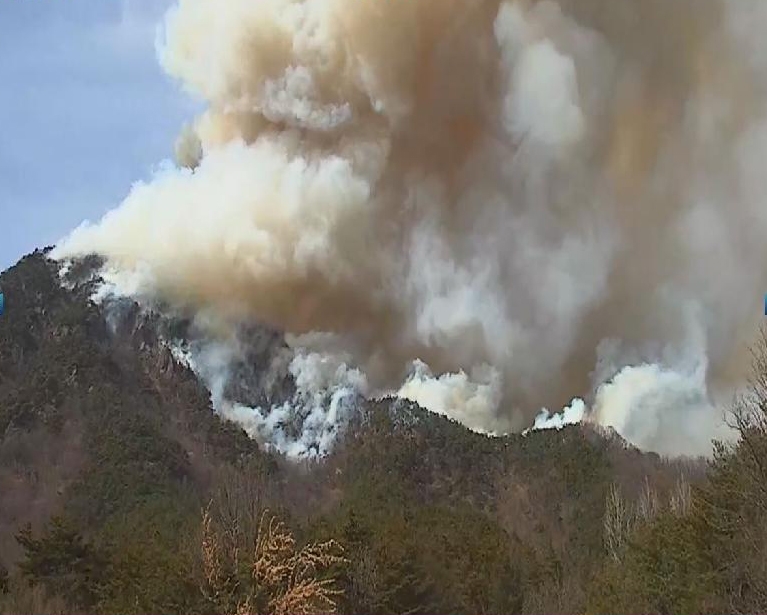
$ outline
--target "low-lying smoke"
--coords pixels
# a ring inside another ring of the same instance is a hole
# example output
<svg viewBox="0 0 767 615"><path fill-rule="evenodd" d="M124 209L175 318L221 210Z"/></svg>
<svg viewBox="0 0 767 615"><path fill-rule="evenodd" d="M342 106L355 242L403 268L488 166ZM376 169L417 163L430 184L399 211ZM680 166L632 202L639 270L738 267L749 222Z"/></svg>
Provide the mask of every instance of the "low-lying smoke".
<svg viewBox="0 0 767 615"><path fill-rule="evenodd" d="M295 357L299 383L309 369L301 404L319 409L312 427L323 435L329 404L339 413L347 391L393 391L477 429L494 432L520 430L531 425L541 408L557 408L582 395L587 419L612 426L642 446L665 453L705 453L722 430L714 400L735 388L744 372L747 340L758 323L761 292L767 285L766 207L767 177L762 168L767 150L767 38L767 13L748 0L354 0L181 0L167 16L160 54L163 67L209 106L183 133L176 147L181 168L165 169L150 183L135 186L125 201L97 224L81 226L57 247L58 258L97 252L116 270L132 275L134 292L193 310L211 311L232 325L257 320L299 336L320 332L330 334ZM279 409L258 416L233 406L228 413L265 438L283 438ZM323 363L328 339L334 356L342 350L346 367Z"/></svg>

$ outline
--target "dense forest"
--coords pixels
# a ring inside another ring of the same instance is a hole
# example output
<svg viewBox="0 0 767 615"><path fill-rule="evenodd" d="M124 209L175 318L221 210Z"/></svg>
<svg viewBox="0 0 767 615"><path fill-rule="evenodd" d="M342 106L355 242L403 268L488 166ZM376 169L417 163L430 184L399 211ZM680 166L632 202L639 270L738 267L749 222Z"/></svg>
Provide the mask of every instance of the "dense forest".
<svg viewBox="0 0 767 615"><path fill-rule="evenodd" d="M220 419L211 409L209 393L161 342L158 322L134 310L113 327L90 298L93 281L62 283L56 266L39 250L0 276L8 310L0 322L0 613L358 614L561 613L767 613L767 345L758 343L751 390L729 413L741 437L734 445L717 444L712 460L668 459L635 450L614 433L585 426L497 438L481 435L409 403L391 399L364 402L328 457L298 463L262 449L239 428Z"/></svg>

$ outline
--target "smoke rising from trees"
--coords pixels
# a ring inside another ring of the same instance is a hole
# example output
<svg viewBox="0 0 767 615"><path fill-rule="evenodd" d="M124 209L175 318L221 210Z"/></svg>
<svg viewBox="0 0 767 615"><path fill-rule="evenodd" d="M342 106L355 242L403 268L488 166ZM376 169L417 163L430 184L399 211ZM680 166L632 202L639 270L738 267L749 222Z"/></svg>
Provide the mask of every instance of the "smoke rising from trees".
<svg viewBox="0 0 767 615"><path fill-rule="evenodd" d="M729 398L748 365L747 341L759 322L762 291L767 287L767 248L765 244L767 177L762 168L767 146L765 9L753 8L751 0L566 0L541 2L482 0L180 1L167 17L159 56L165 69L209 108L183 131L176 148L180 168L165 168L150 183L134 186L126 200L96 224L78 227L55 251L58 259L96 252L140 295L217 316L212 338L244 321L260 321L302 338L319 332L335 357L340 347L365 394L393 391L486 432L529 428L542 408L558 409L583 396L586 419L613 426L638 445L665 453L709 452L711 438L725 434L716 403ZM323 353L322 343L308 351L296 347L297 357Z"/></svg>

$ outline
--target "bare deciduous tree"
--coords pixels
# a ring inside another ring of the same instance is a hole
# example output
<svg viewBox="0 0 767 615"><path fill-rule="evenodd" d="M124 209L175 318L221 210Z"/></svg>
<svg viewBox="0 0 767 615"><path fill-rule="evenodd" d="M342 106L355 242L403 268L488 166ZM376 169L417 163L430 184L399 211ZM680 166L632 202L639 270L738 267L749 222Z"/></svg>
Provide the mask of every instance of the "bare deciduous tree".
<svg viewBox="0 0 767 615"><path fill-rule="evenodd" d="M656 491L650 484L648 477L645 477L644 484L639 496L639 500L637 506L637 516L646 522L654 519L661 512L661 504Z"/></svg>
<svg viewBox="0 0 767 615"><path fill-rule="evenodd" d="M622 495L619 486L613 482L607 495L604 519L604 533L605 545L608 553L614 560L619 561L625 547L633 522L633 511Z"/></svg>
<svg viewBox="0 0 767 615"><path fill-rule="evenodd" d="M673 491L670 496L669 507L674 514L681 516L687 515L690 511L692 500L692 492L691 487L686 475L682 474L678 478Z"/></svg>
<svg viewBox="0 0 767 615"><path fill-rule="evenodd" d="M225 615L298 615L331 614L336 612L337 598L343 593L336 588L336 579L327 575L333 567L347 563L340 545L332 540L320 543L311 543L298 550L294 537L284 523L266 511L262 515L251 551L245 556L235 544L228 542L227 534L213 522L210 512L206 508L202 517L202 556L205 581L203 591L212 603Z"/></svg>

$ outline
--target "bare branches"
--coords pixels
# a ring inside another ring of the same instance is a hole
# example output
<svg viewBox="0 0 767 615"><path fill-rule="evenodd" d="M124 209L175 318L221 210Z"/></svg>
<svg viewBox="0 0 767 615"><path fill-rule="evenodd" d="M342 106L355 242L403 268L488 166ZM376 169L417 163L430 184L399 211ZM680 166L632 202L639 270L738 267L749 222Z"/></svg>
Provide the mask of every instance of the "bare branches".
<svg viewBox="0 0 767 615"><path fill-rule="evenodd" d="M645 521L650 521L656 517L661 509L660 502L657 493L654 488L650 485L649 479L646 475L640 495L637 507L637 513L638 517Z"/></svg>
<svg viewBox="0 0 767 615"><path fill-rule="evenodd" d="M228 612L237 604L240 585L238 576L239 562L239 548L236 541L224 540L225 531L219 526L214 525L209 506L203 511L202 518L201 548L204 583L201 588L203 595L212 603Z"/></svg>
<svg viewBox="0 0 767 615"><path fill-rule="evenodd" d="M684 474L678 478L670 499L670 508L672 512L678 516L684 516L690 512L692 503L692 490L689 481Z"/></svg>
<svg viewBox="0 0 767 615"><path fill-rule="evenodd" d="M684 516L689 513L692 505L692 491L689 481L683 473L678 478L673 490L662 499L651 485L648 477L645 477L642 488L636 501L632 502L624 497L619 486L614 483L610 486L606 499L603 526L605 548L609 556L618 563L621 559L636 525L650 523L666 510L677 516Z"/></svg>
<svg viewBox="0 0 767 615"><path fill-rule="evenodd" d="M617 484L612 484L608 493L604 518L604 529L605 545L608 553L615 561L619 561L625 547L633 522L634 513L623 497Z"/></svg>
<svg viewBox="0 0 767 615"><path fill-rule="evenodd" d="M342 547L333 540L320 543L311 543L297 550L295 539L285 524L267 511L263 512L253 544L253 551L246 562L241 562L238 549L227 548L221 543L226 534L215 528L207 508L202 517L202 550L206 595L224 613L240 615L298 615L331 614L336 612L337 598L341 595L332 576L326 576L334 567L346 564ZM244 582L236 578L244 567Z"/></svg>

